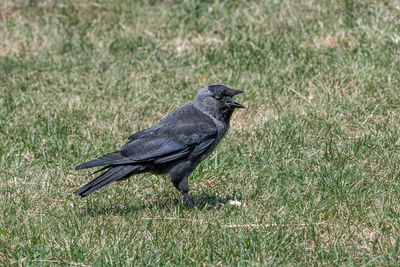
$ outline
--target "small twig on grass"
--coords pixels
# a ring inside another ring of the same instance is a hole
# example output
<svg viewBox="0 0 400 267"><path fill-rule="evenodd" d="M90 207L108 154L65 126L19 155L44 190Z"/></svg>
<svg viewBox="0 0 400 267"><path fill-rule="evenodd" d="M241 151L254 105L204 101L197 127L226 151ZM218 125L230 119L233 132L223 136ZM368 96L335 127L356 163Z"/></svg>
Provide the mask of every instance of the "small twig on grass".
<svg viewBox="0 0 400 267"><path fill-rule="evenodd" d="M230 224L228 225L224 225L224 228L238 228L245 227L249 228L268 227L273 227L280 226L277 224L240 224L242 225L236 224ZM284 224L282 225L288 226L303 227L309 225L307 224ZM327 223L325 222L319 222L321 223L317 223L311 224L315 226L323 225L327 225Z"/></svg>
<svg viewBox="0 0 400 267"><path fill-rule="evenodd" d="M277 224L240 224L242 225L234 224L227 224L229 225L224 225L224 228L253 228L264 227L277 226Z"/></svg>
<svg viewBox="0 0 400 267"><path fill-rule="evenodd" d="M60 264L64 264L72 266L81 266L88 267L91 265L86 265L82 263L78 263L65 261L52 260L48 259L44 259L40 260L32 260L35 262L46 262Z"/></svg>
<svg viewBox="0 0 400 267"><path fill-rule="evenodd" d="M276 227L280 225L273 223L275 224L232 224L222 225L223 228L242 228L240 227L247 228L270 227ZM195 220L191 219L181 218L168 217L164 218L159 217L151 218L146 217L144 218L139 218L142 220L177 220L186 221L197 222L207 224L217 225L216 223L204 221ZM282 224L286 226L297 227L302 227L310 225L308 224ZM320 222L318 223L314 223L311 225L315 226L328 225L328 223L324 222Z"/></svg>
<svg viewBox="0 0 400 267"><path fill-rule="evenodd" d="M308 99L304 96L298 92L293 89L294 88L289 87L290 92L291 91L300 97L304 100L310 105L312 105L309 100L310 99Z"/></svg>
<svg viewBox="0 0 400 267"><path fill-rule="evenodd" d="M362 124L364 126L368 120L369 119L371 118L379 106L381 104L378 103L375 107L373 111L371 113L364 121Z"/></svg>
<svg viewBox="0 0 400 267"><path fill-rule="evenodd" d="M190 221L194 222L196 221L201 222L197 220L183 218L167 217L164 218L160 217L156 217L152 218L144 217L145 218L140 218L140 220L173 220ZM208 223L209 225L209 222L205 222Z"/></svg>

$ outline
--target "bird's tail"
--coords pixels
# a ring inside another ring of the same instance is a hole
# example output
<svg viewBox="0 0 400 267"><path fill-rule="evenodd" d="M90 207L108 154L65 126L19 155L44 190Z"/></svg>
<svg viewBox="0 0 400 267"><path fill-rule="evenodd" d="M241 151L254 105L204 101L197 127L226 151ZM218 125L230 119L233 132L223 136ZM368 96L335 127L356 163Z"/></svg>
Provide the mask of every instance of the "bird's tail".
<svg viewBox="0 0 400 267"><path fill-rule="evenodd" d="M86 162L79 165L74 168L77 170L107 165L117 165L133 163L131 162L133 161L126 157L124 157L119 153L121 152L115 152L107 154L105 156Z"/></svg>
<svg viewBox="0 0 400 267"><path fill-rule="evenodd" d="M76 194L82 197L84 197L93 192L110 183L114 181L120 180L133 173L138 170L138 166L132 165L120 165L122 166L118 166L112 167L110 168L94 179L74 192Z"/></svg>

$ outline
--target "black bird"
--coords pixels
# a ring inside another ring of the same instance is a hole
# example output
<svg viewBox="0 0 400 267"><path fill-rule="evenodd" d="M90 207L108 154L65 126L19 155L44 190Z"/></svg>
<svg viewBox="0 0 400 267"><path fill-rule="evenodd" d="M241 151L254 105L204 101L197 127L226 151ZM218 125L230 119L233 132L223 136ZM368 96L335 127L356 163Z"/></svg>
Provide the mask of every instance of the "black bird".
<svg viewBox="0 0 400 267"><path fill-rule="evenodd" d="M194 100L174 110L156 125L152 127L134 134L128 138L128 142L122 146L121 150L87 162L79 165L74 169L78 170L95 167L105 166L96 172L104 171L103 173L74 192L80 196L84 197L96 190L112 182L126 179L135 174L150 172L156 174L165 174L169 175L174 186L184 195L189 207L193 208L193 202L188 195L189 190L188 177L201 161L205 159L215 148L228 130L232 113L237 108L244 108L244 106L234 101L233 97L244 91L232 89L223 85L210 85L199 90Z"/></svg>

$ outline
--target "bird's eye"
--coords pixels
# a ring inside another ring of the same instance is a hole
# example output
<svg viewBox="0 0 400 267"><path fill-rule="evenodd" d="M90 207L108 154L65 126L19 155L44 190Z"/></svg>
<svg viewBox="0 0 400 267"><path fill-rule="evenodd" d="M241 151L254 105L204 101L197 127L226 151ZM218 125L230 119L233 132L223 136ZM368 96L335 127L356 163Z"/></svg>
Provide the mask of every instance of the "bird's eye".
<svg viewBox="0 0 400 267"><path fill-rule="evenodd" d="M219 100L223 97L221 95L217 95L214 97L218 100Z"/></svg>

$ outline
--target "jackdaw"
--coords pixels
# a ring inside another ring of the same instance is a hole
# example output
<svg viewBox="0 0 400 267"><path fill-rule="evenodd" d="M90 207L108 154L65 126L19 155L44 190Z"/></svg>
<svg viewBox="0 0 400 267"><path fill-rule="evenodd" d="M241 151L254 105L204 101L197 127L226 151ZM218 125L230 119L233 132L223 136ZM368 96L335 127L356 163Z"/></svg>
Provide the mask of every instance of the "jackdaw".
<svg viewBox="0 0 400 267"><path fill-rule="evenodd" d="M101 166L105 166L94 173L104 171L103 173L73 193L84 197L96 190L114 181L124 180L135 174L150 172L156 174L165 174L169 175L173 184L184 196L189 206L193 207L193 201L188 195L189 190L188 177L197 166L203 160L214 150L229 128L231 115L236 108L244 108L244 106L234 101L234 96L244 92L222 85L210 85L199 90L193 101L182 106L173 111L156 125L152 127L134 134L128 138L128 142L119 151L110 153L102 157L78 165L75 169L77 170Z"/></svg>

